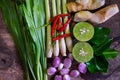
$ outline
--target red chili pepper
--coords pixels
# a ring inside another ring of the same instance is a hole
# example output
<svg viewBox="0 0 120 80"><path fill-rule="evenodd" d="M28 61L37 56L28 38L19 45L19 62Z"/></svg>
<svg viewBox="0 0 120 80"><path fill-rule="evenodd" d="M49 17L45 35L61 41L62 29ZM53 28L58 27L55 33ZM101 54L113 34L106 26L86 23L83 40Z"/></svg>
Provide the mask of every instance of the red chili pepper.
<svg viewBox="0 0 120 80"><path fill-rule="evenodd" d="M58 16L62 17L69 16L71 15L69 14L59 14Z"/></svg>
<svg viewBox="0 0 120 80"><path fill-rule="evenodd" d="M54 36L56 25L57 22L60 17L58 16L57 16L54 21L52 25L51 34L53 36Z"/></svg>
<svg viewBox="0 0 120 80"><path fill-rule="evenodd" d="M50 19L50 22L53 22L51 31L51 35L54 36L55 30L57 25L56 24L59 18L62 17L66 16L70 16L70 14L60 14ZM62 23L59 21L58 30L59 28ZM69 24L70 21L69 20L66 24ZM66 26L67 26L68 25L66 25Z"/></svg>
<svg viewBox="0 0 120 80"><path fill-rule="evenodd" d="M53 22L56 18L57 16L53 17L50 19L50 22Z"/></svg>
<svg viewBox="0 0 120 80"><path fill-rule="evenodd" d="M60 14L56 16L51 18L50 21L51 22L53 22L56 18L56 17L60 16L58 17L70 16L70 14Z"/></svg>
<svg viewBox="0 0 120 80"><path fill-rule="evenodd" d="M52 38L52 41L60 40L62 38L70 36L70 34L64 34L59 36L58 36L54 38Z"/></svg>
<svg viewBox="0 0 120 80"><path fill-rule="evenodd" d="M66 28L69 23L71 22L72 18L68 19L67 22L63 25L64 26L60 28L59 31L59 32L63 32Z"/></svg>
<svg viewBox="0 0 120 80"><path fill-rule="evenodd" d="M59 30L62 24L61 19L62 18L59 18L57 28L57 30Z"/></svg>

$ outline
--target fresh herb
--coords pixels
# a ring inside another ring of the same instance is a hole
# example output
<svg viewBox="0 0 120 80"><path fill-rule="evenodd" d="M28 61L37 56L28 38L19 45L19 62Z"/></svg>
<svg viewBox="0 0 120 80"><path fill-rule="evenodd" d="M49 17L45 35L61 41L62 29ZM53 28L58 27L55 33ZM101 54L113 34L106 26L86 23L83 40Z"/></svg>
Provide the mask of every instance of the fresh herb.
<svg viewBox="0 0 120 80"><path fill-rule="evenodd" d="M23 16L26 22L26 27L30 30L28 30L30 35L28 37L26 40L30 43L28 43L28 47L29 45L31 50L29 51L28 52L28 56L31 52L30 58L28 58L32 61L29 61L29 64L32 65L31 68L32 71L30 72L32 73L36 76L35 77L34 79L39 80L46 80L47 78L47 72L46 74L47 65L46 67L47 62L46 64L45 48L45 29L44 27L40 29L36 30L30 28L38 28L39 26L43 26L45 23L45 13L44 4L44 0L26 0L26 5L24 4L22 4L22 8L24 13L24 16ZM30 41L29 42L29 37L31 37L32 40ZM30 59L33 58L33 60Z"/></svg>
<svg viewBox="0 0 120 80"><path fill-rule="evenodd" d="M23 26L22 17L17 15L21 15L17 13L17 12L19 8L18 7L16 12L15 8L16 10L15 5L15 4L9 0L0 0L0 7L2 11L3 17L4 15L4 19L7 25L7 27L9 30L9 31L11 34L18 50L19 52L19 54L21 58L23 64L26 74L26 79L29 80L30 80L30 74L28 73L30 73L29 69L30 69L28 66L27 58L27 54L25 53L27 53L26 48L27 48L25 44L25 40L24 35L25 34Z"/></svg>
<svg viewBox="0 0 120 80"><path fill-rule="evenodd" d="M95 55L101 55L104 51L110 47L112 43L112 39L109 38L105 38L107 39L102 43L98 45L92 45L94 50Z"/></svg>
<svg viewBox="0 0 120 80"><path fill-rule="evenodd" d="M88 70L92 73L101 72L107 72L108 68L108 63L107 59L111 59L117 57L118 56L118 52L114 49L110 48L110 47L112 43L112 38L109 37L110 32L111 32L109 28L101 27L95 27L94 30L95 28L95 33L93 37L89 42L92 46L94 50L94 55L93 59L92 59L86 63L87 65Z"/></svg>
<svg viewBox="0 0 120 80"><path fill-rule="evenodd" d="M96 27L94 28L95 32L94 36L89 42L93 44L99 44L103 43L106 39L107 38L108 38L109 33L110 35L111 30L109 28L101 27L97 26L99 27Z"/></svg>
<svg viewBox="0 0 120 80"><path fill-rule="evenodd" d="M10 32L13 38L20 55L20 56L22 60L26 75L26 80L47 80L47 67L45 51L45 27L39 28L45 24L45 17L44 0L30 0L22 1L18 0L13 1L9 0L0 0L0 7L2 10L5 21Z"/></svg>
<svg viewBox="0 0 120 80"><path fill-rule="evenodd" d="M103 52L103 56L104 55L106 59L110 59L115 58L118 56L118 51L114 49L108 48L110 49L108 49Z"/></svg>
<svg viewBox="0 0 120 80"><path fill-rule="evenodd" d="M108 62L103 55L99 56L94 56L93 59L92 59L88 62L86 64L89 71L89 72L93 73L100 72L107 72L108 68Z"/></svg>

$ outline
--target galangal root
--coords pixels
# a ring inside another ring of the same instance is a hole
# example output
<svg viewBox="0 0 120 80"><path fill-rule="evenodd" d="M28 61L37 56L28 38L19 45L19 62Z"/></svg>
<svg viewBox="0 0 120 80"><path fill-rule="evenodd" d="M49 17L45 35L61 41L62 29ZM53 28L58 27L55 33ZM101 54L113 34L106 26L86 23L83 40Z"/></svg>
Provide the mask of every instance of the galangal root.
<svg viewBox="0 0 120 80"><path fill-rule="evenodd" d="M105 0L76 0L76 2L71 2L67 4L68 11L71 12L76 12L82 10L94 10L99 8L105 4Z"/></svg>
<svg viewBox="0 0 120 80"><path fill-rule="evenodd" d="M119 10L117 4L113 4L111 5L106 7L94 13L92 13L89 11L81 11L75 14L74 20L75 22L86 21L90 21L90 22L99 24L105 22L106 21L113 16L119 12Z"/></svg>

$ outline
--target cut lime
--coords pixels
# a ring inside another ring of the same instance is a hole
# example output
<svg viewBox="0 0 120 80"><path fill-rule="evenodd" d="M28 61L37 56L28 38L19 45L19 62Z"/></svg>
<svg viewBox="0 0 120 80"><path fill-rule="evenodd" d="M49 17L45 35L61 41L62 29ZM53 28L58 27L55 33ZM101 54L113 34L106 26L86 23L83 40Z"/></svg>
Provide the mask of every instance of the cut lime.
<svg viewBox="0 0 120 80"><path fill-rule="evenodd" d="M78 42L78 43L74 45L76 46L74 46L72 51L74 59L79 62L86 62L90 61L90 60L93 56L93 49L89 43L85 42Z"/></svg>
<svg viewBox="0 0 120 80"><path fill-rule="evenodd" d="M86 22L82 22L78 23L74 26L73 33L76 39L80 41L88 41L93 37L94 33L94 29L92 25Z"/></svg>

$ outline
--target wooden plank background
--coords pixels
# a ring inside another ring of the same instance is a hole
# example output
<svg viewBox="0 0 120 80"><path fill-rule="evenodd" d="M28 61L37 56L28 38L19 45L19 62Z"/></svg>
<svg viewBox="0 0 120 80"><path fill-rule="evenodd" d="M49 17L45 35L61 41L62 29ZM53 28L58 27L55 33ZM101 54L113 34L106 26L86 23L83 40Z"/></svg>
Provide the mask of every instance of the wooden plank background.
<svg viewBox="0 0 120 80"><path fill-rule="evenodd" d="M16 49L12 39L6 27L5 23L3 19L1 9L0 12L0 80L24 80L24 72L21 66L21 64L20 60L18 56L18 53ZM91 74L87 73L86 75L82 75L82 78L84 79L77 79L80 80L120 80L120 56L115 59L109 61L110 65L109 63L109 70L107 74ZM114 42L112 46L110 47L113 47L119 51L120 54L120 13L118 13L118 14L111 18L111 19L104 23L99 25L99 26L103 26L111 28L112 31L111 36L112 37L113 37L115 41ZM112 4L114 3L118 4L120 10L120 0L106 0L106 5ZM68 0L71 1L73 0Z"/></svg>

